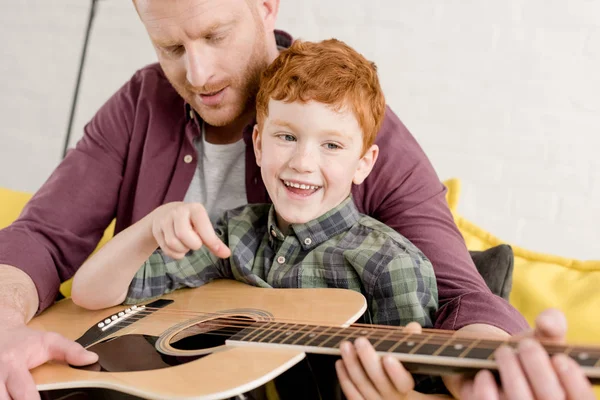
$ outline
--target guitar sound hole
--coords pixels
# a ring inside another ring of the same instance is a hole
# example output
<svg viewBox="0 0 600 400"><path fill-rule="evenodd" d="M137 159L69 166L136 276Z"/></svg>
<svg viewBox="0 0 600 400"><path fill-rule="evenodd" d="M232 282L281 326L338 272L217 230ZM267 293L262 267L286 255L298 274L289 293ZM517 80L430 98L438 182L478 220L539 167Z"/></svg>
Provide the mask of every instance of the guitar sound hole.
<svg viewBox="0 0 600 400"><path fill-rule="evenodd" d="M224 345L225 341L250 325L256 321L251 318L243 316L230 316L219 318L206 321L193 325L183 330L173 337L169 345L178 350L196 350L209 349Z"/></svg>

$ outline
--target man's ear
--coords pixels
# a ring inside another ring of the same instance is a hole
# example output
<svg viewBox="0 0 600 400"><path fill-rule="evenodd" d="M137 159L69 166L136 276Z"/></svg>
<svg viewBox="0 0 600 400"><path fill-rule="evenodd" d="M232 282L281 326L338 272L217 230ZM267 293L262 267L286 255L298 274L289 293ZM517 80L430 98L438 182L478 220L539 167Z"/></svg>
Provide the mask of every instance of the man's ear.
<svg viewBox="0 0 600 400"><path fill-rule="evenodd" d="M361 184L371 172L374 165L377 159L379 152L378 146L374 144L368 149L359 161L358 165L353 178L353 183L357 185Z"/></svg>
<svg viewBox="0 0 600 400"><path fill-rule="evenodd" d="M258 8L259 14L261 18L266 29L270 32L274 30L278 12L280 0L258 0Z"/></svg>
<svg viewBox="0 0 600 400"><path fill-rule="evenodd" d="M259 131L258 124L255 124L253 130L252 138L254 151L257 164L260 168L261 165L262 155L262 149L261 136Z"/></svg>

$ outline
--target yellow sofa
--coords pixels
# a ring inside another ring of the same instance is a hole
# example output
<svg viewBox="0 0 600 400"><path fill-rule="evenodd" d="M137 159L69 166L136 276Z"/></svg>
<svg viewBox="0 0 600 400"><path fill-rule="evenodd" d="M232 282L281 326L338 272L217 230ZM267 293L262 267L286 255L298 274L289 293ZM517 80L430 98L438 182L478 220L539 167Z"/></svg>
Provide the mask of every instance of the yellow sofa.
<svg viewBox="0 0 600 400"><path fill-rule="evenodd" d="M510 301L525 317L532 325L536 314L549 307L554 307L564 311L569 324L568 341L575 343L593 343L600 344L600 321L597 317L600 310L600 261L582 261L534 252L512 244L515 257L512 289ZM448 189L447 199L456 222L470 250L484 250L504 242L456 213L460 194L460 180L452 179L445 182ZM29 194L0 188L0 229L16 219L26 201L30 198ZM106 231L98 247L102 246L112 236L114 229L114 222ZM61 285L61 291L67 298L70 293L70 280ZM600 388L595 391L600 399Z"/></svg>

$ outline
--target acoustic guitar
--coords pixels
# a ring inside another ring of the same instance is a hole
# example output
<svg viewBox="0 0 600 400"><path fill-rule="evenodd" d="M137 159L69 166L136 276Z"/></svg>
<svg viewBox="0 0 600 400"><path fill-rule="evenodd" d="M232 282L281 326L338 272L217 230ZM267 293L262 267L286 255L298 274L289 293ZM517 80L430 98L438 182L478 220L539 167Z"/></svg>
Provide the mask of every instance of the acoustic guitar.
<svg viewBox="0 0 600 400"><path fill-rule="evenodd" d="M503 343L515 347L515 342L458 336L455 332L425 329L421 334L404 333L400 327L353 324L366 310L366 301L360 293L342 289L268 289L252 287L232 280L218 280L198 288L178 290L146 304L129 307L120 306L98 311L89 311L76 306L69 298L60 301L32 320L28 326L41 330L58 332L99 354L99 361L94 365L78 368L57 362L49 362L31 371L38 390L90 387L107 388L150 399L223 399L247 392L273 379L303 359L306 353L339 355L339 343L365 335L379 352L393 354L412 372L433 374L473 372L482 369L496 370L492 352ZM593 383L600 383L600 347L560 345L544 345L550 354L565 353L578 362Z"/></svg>

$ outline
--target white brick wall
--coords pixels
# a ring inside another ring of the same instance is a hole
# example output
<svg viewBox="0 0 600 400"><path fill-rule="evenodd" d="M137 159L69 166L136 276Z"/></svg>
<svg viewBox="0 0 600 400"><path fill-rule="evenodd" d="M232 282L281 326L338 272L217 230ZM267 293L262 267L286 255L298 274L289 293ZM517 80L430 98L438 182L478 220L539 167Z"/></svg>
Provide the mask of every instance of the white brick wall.
<svg viewBox="0 0 600 400"><path fill-rule="evenodd" d="M457 0L406 2L394 0L355 0L301 1L282 0L278 26L304 39L314 40L337 36L377 62L389 103L425 148L441 178L458 177L464 182L460 210L466 217L505 240L540 251L587 259L600 259L600 162L597 157L600 141L600 1L588 0L485 0L471 1ZM0 2L0 31L2 43L0 113L3 129L0 138L0 186L32 191L38 188L61 158L62 144L88 10L87 0L23 0ZM92 36L72 142L80 137L83 125L95 111L138 67L153 61L155 57L129 0L101 0Z"/></svg>

